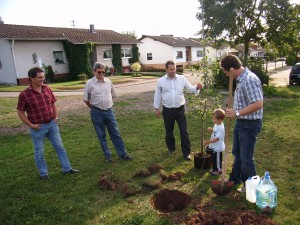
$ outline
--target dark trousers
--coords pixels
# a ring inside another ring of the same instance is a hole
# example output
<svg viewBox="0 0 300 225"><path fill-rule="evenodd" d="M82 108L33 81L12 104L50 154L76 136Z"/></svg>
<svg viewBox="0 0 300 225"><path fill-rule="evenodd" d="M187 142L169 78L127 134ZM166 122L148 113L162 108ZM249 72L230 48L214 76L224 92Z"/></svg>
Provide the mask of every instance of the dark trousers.
<svg viewBox="0 0 300 225"><path fill-rule="evenodd" d="M166 132L166 144L170 152L175 150L175 143L174 130L175 120L177 123L179 128L181 141L181 148L183 155L184 156L188 156L190 153L190 144L189 135L187 129L187 120L186 118L184 106L182 106L178 108L169 108L163 107L162 116L163 114L165 128Z"/></svg>
<svg viewBox="0 0 300 225"><path fill-rule="evenodd" d="M216 152L214 151L211 153L213 165L213 171L218 171L222 169L222 152Z"/></svg>

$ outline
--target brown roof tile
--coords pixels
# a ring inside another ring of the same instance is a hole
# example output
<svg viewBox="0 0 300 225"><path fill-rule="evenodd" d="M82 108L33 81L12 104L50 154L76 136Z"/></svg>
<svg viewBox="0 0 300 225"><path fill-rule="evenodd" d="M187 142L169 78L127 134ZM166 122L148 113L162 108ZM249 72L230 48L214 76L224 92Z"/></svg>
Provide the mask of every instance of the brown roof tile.
<svg viewBox="0 0 300 225"><path fill-rule="evenodd" d="M95 29L95 33L90 32L90 29L66 28L52 27L30 26L20 25L4 24L0 24L0 38L5 39L26 40L68 40L75 44L81 44L87 42L93 42L99 44L137 44L138 42L137 40L116 32L111 30L101 30Z"/></svg>
<svg viewBox="0 0 300 225"><path fill-rule="evenodd" d="M175 47L201 47L201 44L192 40L182 37L175 37L172 35L166 35L154 36L144 35L138 40L142 41L142 39L147 38L147 37L157 41L159 41L168 45Z"/></svg>

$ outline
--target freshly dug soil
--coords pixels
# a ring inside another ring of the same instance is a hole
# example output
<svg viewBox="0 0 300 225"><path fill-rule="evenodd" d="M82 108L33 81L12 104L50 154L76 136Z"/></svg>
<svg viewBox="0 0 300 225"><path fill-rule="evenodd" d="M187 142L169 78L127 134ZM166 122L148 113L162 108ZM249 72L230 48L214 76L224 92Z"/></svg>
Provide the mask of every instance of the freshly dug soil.
<svg viewBox="0 0 300 225"><path fill-rule="evenodd" d="M198 211L198 212L190 216L188 216L184 222L184 224L191 225L247 225L276 225L276 223L265 215L260 215L255 212L256 211L250 210L246 210L224 211L214 211L205 209L199 206Z"/></svg>
<svg viewBox="0 0 300 225"><path fill-rule="evenodd" d="M151 203L153 207L161 212L167 213L169 212L180 211L186 208L191 202L191 196L183 192L176 190L163 189L160 191L151 198Z"/></svg>

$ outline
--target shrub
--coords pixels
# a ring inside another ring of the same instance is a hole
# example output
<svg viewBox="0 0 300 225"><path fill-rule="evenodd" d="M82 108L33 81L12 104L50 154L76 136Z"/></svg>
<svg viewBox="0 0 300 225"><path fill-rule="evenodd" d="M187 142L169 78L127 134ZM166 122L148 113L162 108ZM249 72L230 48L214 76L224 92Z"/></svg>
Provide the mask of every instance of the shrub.
<svg viewBox="0 0 300 225"><path fill-rule="evenodd" d="M294 64L297 62L297 58L296 55L289 55L286 59L286 64L290 66L296 65Z"/></svg>
<svg viewBox="0 0 300 225"><path fill-rule="evenodd" d="M251 71L256 74L263 84L269 84L269 76L265 70L263 61L261 60L248 60L247 66L249 69ZM213 74L215 82L215 86L220 87L228 88L229 80L229 79L221 69L219 69L218 73L215 73ZM234 81L234 89L235 87L235 79ZM242 64L244 64L243 61Z"/></svg>
<svg viewBox="0 0 300 225"><path fill-rule="evenodd" d="M43 68L45 72L45 77L46 83L50 83L54 82L55 78L54 77L55 74L53 70L51 65L45 66L47 65L43 64Z"/></svg>
<svg viewBox="0 0 300 225"><path fill-rule="evenodd" d="M84 81L88 79L88 76L85 74L79 74L78 76L78 80Z"/></svg>

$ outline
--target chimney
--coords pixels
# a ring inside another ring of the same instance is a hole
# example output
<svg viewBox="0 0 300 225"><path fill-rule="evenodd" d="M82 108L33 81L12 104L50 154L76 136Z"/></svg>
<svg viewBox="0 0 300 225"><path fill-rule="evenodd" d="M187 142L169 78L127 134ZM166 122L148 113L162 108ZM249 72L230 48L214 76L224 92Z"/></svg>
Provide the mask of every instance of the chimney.
<svg viewBox="0 0 300 225"><path fill-rule="evenodd" d="M90 32L92 33L96 33L95 30L94 24L91 24L90 27Z"/></svg>

